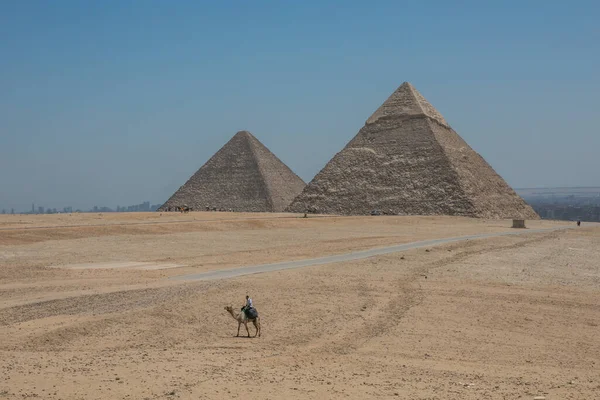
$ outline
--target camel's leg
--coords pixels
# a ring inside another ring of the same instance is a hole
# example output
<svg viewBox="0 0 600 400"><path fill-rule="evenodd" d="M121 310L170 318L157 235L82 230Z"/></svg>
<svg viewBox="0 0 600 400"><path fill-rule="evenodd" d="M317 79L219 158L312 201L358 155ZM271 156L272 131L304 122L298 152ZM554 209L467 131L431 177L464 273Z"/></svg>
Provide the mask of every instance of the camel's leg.
<svg viewBox="0 0 600 400"><path fill-rule="evenodd" d="M257 324L257 320L255 319L256 320L252 320L254 326L256 331L254 337L258 337L257 336L259 332L259 329Z"/></svg>
<svg viewBox="0 0 600 400"><path fill-rule="evenodd" d="M249 328L248 330L247 322L244 322L244 325L247 331L248 338L249 336L250 338Z"/></svg>
<svg viewBox="0 0 600 400"><path fill-rule="evenodd" d="M239 333L241 325L241 322L238 323L238 328L236 337L239 337Z"/></svg>

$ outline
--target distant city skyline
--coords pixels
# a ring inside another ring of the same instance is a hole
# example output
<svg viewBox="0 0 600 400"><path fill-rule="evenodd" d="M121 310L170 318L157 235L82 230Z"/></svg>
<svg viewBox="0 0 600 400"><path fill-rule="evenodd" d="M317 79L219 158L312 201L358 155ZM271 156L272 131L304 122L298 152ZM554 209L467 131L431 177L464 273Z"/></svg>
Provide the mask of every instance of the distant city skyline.
<svg viewBox="0 0 600 400"><path fill-rule="evenodd" d="M148 204L149 208L154 207L154 209L158 209L166 200L162 201L156 202L151 201L147 201L139 204L127 206L122 206L118 203L116 206L106 205L99 205L78 207L68 206L46 207L44 202L42 202L38 205L31 203L29 209L10 207L5 207L0 203L0 213L5 214L11 214L11 209L14 214L31 213L39 213L44 214L45 212L40 212L40 206L45 211L48 209L55 209L59 212L73 212L77 210L84 212L95 212L93 208L110 208L111 211L120 212L126 210L121 210L121 207L125 208L138 206L142 204ZM513 188L516 192L527 200L531 194L531 191L539 191L544 194L553 191L564 189L568 192L572 192L575 190L580 189L580 191L584 191L588 190L592 191L600 196L600 186L574 186L572 187L565 186L561 187L541 187L519 188ZM71 211L66 211L67 207ZM34 208L38 212L33 212ZM116 202L111 202L109 204L113 204Z"/></svg>
<svg viewBox="0 0 600 400"><path fill-rule="evenodd" d="M369 116L404 81L411 81L471 147L482 155L512 187L600 186L600 138L596 122L600 98L599 3L584 0L571 4L557 1L535 2L463 2L459 5L441 1L407 3L383 0L376 5L353 0L286 3L238 4L189 2L124 2L113 0L96 3L67 0L59 2L5 2L0 5L0 55L0 209L28 210L32 202L57 209L66 205L85 210L97 205L133 204L143 198L161 204L239 130L248 130L307 183L358 132Z"/></svg>
<svg viewBox="0 0 600 400"><path fill-rule="evenodd" d="M85 212L134 212L143 211L147 212L151 211L155 211L159 208L161 204L152 204L148 201L138 204L126 206L122 206L118 205L114 207L106 206L100 206L96 205L89 208L75 208L71 206L59 207L46 207L42 205L31 204L31 208L27 210L16 209L12 208L9 210L0 206L0 214L49 214L62 213Z"/></svg>

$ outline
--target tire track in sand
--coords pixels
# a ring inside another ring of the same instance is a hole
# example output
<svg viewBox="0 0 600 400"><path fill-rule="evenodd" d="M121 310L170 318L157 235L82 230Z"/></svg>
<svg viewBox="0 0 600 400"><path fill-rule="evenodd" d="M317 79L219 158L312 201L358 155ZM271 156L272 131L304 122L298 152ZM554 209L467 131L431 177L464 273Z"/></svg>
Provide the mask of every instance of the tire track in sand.
<svg viewBox="0 0 600 400"><path fill-rule="evenodd" d="M426 297L419 280L422 276L431 274L433 270L454 263L462 261L474 256L499 251L515 249L552 239L557 237L557 232L549 232L545 235L531 238L527 238L518 242L505 245L484 244L478 245L474 249L469 248L476 245L464 247L457 253L439 260L430 262L420 267L412 269L409 276L404 279L397 280L397 294L380 307L376 311L370 318L363 320L359 326L348 324L342 324L342 331L335 335L335 339L330 336L325 339L320 337L305 349L311 352L331 352L338 355L345 355L353 353L370 341L383 335L401 323L403 318L409 310L421 304Z"/></svg>

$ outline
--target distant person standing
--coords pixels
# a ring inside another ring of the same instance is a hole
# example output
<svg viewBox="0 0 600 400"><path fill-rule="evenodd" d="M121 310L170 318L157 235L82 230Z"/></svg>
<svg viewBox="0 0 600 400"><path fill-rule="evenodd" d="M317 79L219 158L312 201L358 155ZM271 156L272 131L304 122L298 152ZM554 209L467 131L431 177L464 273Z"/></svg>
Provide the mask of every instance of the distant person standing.
<svg viewBox="0 0 600 400"><path fill-rule="evenodd" d="M577 220L577 226L579 227L581 225L581 221L579 220Z"/></svg>

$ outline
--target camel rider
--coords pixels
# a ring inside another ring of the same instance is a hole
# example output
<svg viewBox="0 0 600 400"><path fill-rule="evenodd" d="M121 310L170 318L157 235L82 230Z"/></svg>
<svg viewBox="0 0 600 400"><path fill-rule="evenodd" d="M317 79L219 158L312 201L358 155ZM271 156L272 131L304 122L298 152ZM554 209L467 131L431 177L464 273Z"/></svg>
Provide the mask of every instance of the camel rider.
<svg viewBox="0 0 600 400"><path fill-rule="evenodd" d="M244 307L242 307L242 312L243 310L248 317L249 314L249 310L253 309L253 303L251 298L247 295L246 296L246 302Z"/></svg>

